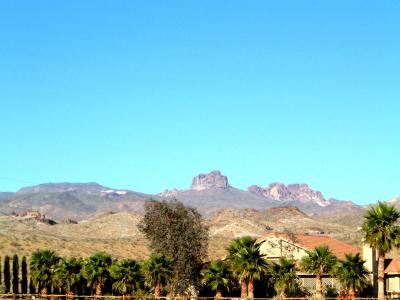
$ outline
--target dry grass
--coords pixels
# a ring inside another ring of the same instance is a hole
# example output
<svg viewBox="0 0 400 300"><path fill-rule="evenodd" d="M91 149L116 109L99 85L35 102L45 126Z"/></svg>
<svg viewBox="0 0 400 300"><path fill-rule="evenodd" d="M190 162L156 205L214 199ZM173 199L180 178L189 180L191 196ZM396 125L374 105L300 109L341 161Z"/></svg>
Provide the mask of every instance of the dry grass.
<svg viewBox="0 0 400 300"><path fill-rule="evenodd" d="M0 256L16 254L21 255L30 255L34 250L46 248L56 251L59 255L66 256L86 257L98 251L103 251L109 253L115 257L141 259L147 258L150 252L147 241L136 227L142 216L125 212L99 215L92 219L75 224L58 224L53 226L32 221L28 222L19 220L14 217L0 216ZM263 212L254 210L226 209L215 215L213 219L206 222L210 229L209 254L209 259L223 258L226 254L225 249L231 240L239 236L248 235L256 237L264 234L269 228L280 232L289 229L294 232L320 231L352 244L359 245L362 235L352 226L345 226L339 223L334 224L326 220L315 219L295 210L289 208Z"/></svg>

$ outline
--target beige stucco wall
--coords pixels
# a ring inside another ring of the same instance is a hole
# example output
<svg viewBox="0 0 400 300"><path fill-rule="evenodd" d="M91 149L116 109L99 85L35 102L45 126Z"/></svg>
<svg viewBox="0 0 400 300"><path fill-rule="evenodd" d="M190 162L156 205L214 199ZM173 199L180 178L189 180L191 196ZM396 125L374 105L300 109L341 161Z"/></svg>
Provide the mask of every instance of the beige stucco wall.
<svg viewBox="0 0 400 300"><path fill-rule="evenodd" d="M291 242L276 236L269 236L261 243L260 250L262 254L266 255L267 258L272 259L278 258L283 256L289 258L296 259L294 260L299 260L307 254L305 250L295 245Z"/></svg>

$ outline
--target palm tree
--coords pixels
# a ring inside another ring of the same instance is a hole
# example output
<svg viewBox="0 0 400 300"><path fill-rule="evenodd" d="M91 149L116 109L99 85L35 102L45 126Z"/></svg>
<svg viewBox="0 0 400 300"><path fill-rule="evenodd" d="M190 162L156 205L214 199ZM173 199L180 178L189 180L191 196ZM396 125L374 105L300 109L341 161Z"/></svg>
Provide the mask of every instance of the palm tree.
<svg viewBox="0 0 400 300"><path fill-rule="evenodd" d="M310 274L316 274L316 294L317 298L322 298L323 296L322 276L325 274L332 274L335 269L336 263L337 263L337 259L329 248L329 247L324 245L316 247L314 250L308 252L308 255L303 258L301 263L304 271Z"/></svg>
<svg viewBox="0 0 400 300"><path fill-rule="evenodd" d="M263 255L261 254L260 249L261 244L257 243L255 239L248 236L246 236L233 240L227 249L229 254L229 259L234 273L238 278L241 284L241 297L245 299L248 295L249 298L254 298L254 280L258 280L267 268L267 263Z"/></svg>
<svg viewBox="0 0 400 300"><path fill-rule="evenodd" d="M379 202L378 205L369 209L364 216L364 222L362 226L362 231L364 232L365 240L370 246L377 251L378 257L378 299L383 300L384 298L384 265L385 255L394 247L400 247L400 230L397 222L400 217L399 211L393 206L385 203Z"/></svg>
<svg viewBox="0 0 400 300"><path fill-rule="evenodd" d="M61 259L56 269L55 273L55 277L57 286L70 295L74 293L77 293L81 283L82 283L82 272L81 274L82 266L82 261L75 258L69 258L65 259Z"/></svg>
<svg viewBox="0 0 400 300"><path fill-rule="evenodd" d="M39 291L43 294L47 294L48 290L53 284L55 282L54 273L55 275L55 270L60 259L54 252L46 249L33 252L30 261L30 273L31 279L33 283Z"/></svg>
<svg viewBox="0 0 400 300"><path fill-rule="evenodd" d="M141 280L141 273L140 266L135 260L129 259L124 259L126 260L121 260L113 263L110 269L111 276L114 280L113 286L112 284L113 289L124 295L131 293L138 287Z"/></svg>
<svg viewBox="0 0 400 300"><path fill-rule="evenodd" d="M346 254L344 260L340 261L337 267L336 275L342 286L347 290L348 294L351 298L355 298L356 292L360 291L363 287L367 286L369 281L368 276L369 273L364 264L365 262L361 257L359 253L355 254Z"/></svg>
<svg viewBox="0 0 400 300"><path fill-rule="evenodd" d="M230 285L232 277L232 273L228 266L222 261L213 261L203 272L203 283L210 285L211 289L216 292L216 298L219 299L222 297L222 289L226 288Z"/></svg>
<svg viewBox="0 0 400 300"><path fill-rule="evenodd" d="M247 298L248 294L248 285L247 280L241 273L241 269L239 263L240 263L239 258L239 252L244 248L251 247L251 245L255 243L255 239L249 236L245 236L243 237L234 239L228 246L227 250L229 254L228 258L230 261L233 268L234 275L238 278L241 285L241 298Z"/></svg>
<svg viewBox="0 0 400 300"><path fill-rule="evenodd" d="M97 252L91 256L86 259L83 266L83 274L87 281L88 287L95 287L96 291L95 292L96 295L102 295L102 290L106 281L110 279L110 274L109 269L112 263L112 259L110 255L102 252Z"/></svg>
<svg viewBox="0 0 400 300"><path fill-rule="evenodd" d="M279 263L272 264L269 269L271 276L274 281L274 285L277 292L280 298L283 299L286 297L286 293L288 289L296 286L298 279L295 262L294 260L283 257L279 258Z"/></svg>
<svg viewBox="0 0 400 300"><path fill-rule="evenodd" d="M173 261L169 257L156 255L151 257L146 261L144 262L143 267L143 273L144 273L147 285L154 287L154 297L158 299L161 295L161 287L166 284L167 284L173 271L172 266Z"/></svg>

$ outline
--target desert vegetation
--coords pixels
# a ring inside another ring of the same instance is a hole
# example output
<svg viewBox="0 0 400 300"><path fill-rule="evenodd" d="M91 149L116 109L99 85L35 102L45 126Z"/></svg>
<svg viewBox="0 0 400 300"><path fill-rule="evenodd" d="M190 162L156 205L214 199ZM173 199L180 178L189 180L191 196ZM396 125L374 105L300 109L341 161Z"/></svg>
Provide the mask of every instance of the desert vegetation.
<svg viewBox="0 0 400 300"><path fill-rule="evenodd" d="M85 259L58 256L55 252L45 249L36 251L29 257L29 273L26 268L26 258L22 258L21 274L16 268L8 274L6 270L8 264L4 263L2 282L2 293L15 293L81 295L145 295L157 297L173 294L179 295L173 282L176 265L172 258L160 255L154 255L146 260L138 261L131 259L116 259L106 253L98 252ZM272 282L275 289L273 293L281 298L306 296L307 292L300 287L297 272L301 266L290 259L282 257L278 262L268 262L259 251L259 246L252 237L243 237L232 241L228 249L229 254L226 259L203 263L197 272L189 273L198 280L196 285L189 285L187 293L194 293L198 296L214 296L219 299L225 296L239 296L250 299L254 297L254 281L258 281L258 286L263 283ZM363 262L359 256L348 255L345 260L339 261L329 254L325 257L325 252L317 254L322 249L314 249L309 256L305 257L303 263L318 267L328 261L329 267L333 269L332 274L337 275L346 293L353 296L367 285L366 271L363 266ZM18 285L10 278L16 278L21 275ZM14 256L12 261L18 261L18 257ZM11 261L6 256L4 262ZM330 252L325 248L323 251Z"/></svg>
<svg viewBox="0 0 400 300"><path fill-rule="evenodd" d="M281 298L306 296L310 293L301 286L298 275L299 271L315 276L315 295L318 299L328 295L343 295L353 299L369 284L368 273L360 254L347 254L343 260L339 260L327 246L318 246L299 261L284 257L270 262L260 251L260 245L253 237L245 236L232 240L226 249L226 256L214 261L206 261L206 251L208 240L207 230L197 211L178 202L161 202L153 201L147 207L140 229L149 240L151 255L146 259L140 260L116 258L104 252L97 252L86 258L59 256L56 252L46 249L35 250L29 257L5 256L1 261L0 283L2 293L24 294L105 295L120 295L151 296L157 298L168 295L193 296L212 296L218 299L227 296L232 296L250 299L257 297L275 296ZM380 258L392 248L398 246L399 234L396 222L400 215L395 208L386 204L380 203L366 213L362 229L366 240L373 247L379 251ZM338 279L341 287L340 292L324 288L322 284L322 276L328 274Z"/></svg>

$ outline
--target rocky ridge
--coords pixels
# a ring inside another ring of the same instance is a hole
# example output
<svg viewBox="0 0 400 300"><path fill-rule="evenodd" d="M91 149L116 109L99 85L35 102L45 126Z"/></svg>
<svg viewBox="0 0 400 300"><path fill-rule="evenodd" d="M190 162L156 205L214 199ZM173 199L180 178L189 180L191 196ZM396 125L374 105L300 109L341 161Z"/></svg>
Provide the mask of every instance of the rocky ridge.
<svg viewBox="0 0 400 300"><path fill-rule="evenodd" d="M197 176L193 178L192 183L190 189L199 191L207 189L219 188L222 189L227 189L230 187L228 182L228 178L225 176L219 171L216 171L216 170L206 174L200 174Z"/></svg>
<svg viewBox="0 0 400 300"><path fill-rule="evenodd" d="M326 206L330 205L330 202L326 200L320 191L316 191L311 189L307 184L293 184L285 185L281 183L271 183L268 187L264 188L256 185L250 186L248 189L249 192L257 194L269 199L282 202L283 201L287 201L296 200L305 203L309 202L313 202L321 206Z"/></svg>

